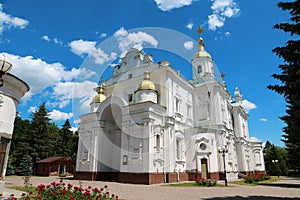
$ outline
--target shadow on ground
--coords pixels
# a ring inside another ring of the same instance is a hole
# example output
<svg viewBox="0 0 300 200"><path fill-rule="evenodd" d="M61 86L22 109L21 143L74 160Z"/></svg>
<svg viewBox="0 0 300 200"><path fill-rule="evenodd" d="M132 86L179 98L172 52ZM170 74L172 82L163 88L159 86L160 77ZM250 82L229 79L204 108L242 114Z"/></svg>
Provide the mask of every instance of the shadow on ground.
<svg viewBox="0 0 300 200"><path fill-rule="evenodd" d="M229 200L249 200L247 199L254 200L285 200L283 199L288 200L300 200L300 198L296 198L282 197L265 196L252 196L246 197L238 196L235 196L231 197L217 197L209 198L205 198L205 200L226 200L224 199Z"/></svg>
<svg viewBox="0 0 300 200"><path fill-rule="evenodd" d="M300 188L300 184L292 184L278 183L274 183L270 184L259 184L262 186L269 186L276 187L291 188Z"/></svg>

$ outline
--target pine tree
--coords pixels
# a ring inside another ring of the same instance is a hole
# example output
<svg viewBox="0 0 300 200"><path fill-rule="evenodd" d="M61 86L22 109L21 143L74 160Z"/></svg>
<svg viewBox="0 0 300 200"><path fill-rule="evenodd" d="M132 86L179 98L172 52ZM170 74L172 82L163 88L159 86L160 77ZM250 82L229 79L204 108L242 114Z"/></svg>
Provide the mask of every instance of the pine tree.
<svg viewBox="0 0 300 200"><path fill-rule="evenodd" d="M45 103L43 103L36 112L35 112L31 115L32 119L31 124L31 135L30 135L32 147L33 147L31 152L28 153L32 156L32 157L34 165L34 170L36 167L36 162L40 160L48 157L52 155L51 154L52 149L48 147L51 146L52 142L51 141L51 134L49 133L50 119L48 116L48 111L46 108Z"/></svg>
<svg viewBox="0 0 300 200"><path fill-rule="evenodd" d="M289 162L294 169L300 169L300 100L300 42L299 38L300 32L300 0L298 0L291 2L282 2L278 3L278 7L285 11L289 11L291 16L290 23L279 23L274 26L276 29L280 29L284 31L289 33L294 38L286 42L285 46L280 47L276 47L273 51L275 53L282 59L283 57L284 63L279 65L279 69L281 69L281 74L273 74L272 77L281 81L281 85L277 84L268 86L269 89L273 90L278 93L283 95L287 104L286 115L281 117L280 118L286 123L286 127L283 128L284 133L283 140L287 148Z"/></svg>
<svg viewBox="0 0 300 200"><path fill-rule="evenodd" d="M20 175L27 176L31 176L32 174L32 168L33 164L32 157L30 155L26 154L25 154L21 160L20 165L18 172Z"/></svg>
<svg viewBox="0 0 300 200"><path fill-rule="evenodd" d="M9 157L11 161L11 163L14 168L18 168L21 160L25 152L32 152L33 149L31 145L31 141L30 134L31 126L30 121L26 120L22 120L19 116L16 116L14 124L14 128L11 145Z"/></svg>

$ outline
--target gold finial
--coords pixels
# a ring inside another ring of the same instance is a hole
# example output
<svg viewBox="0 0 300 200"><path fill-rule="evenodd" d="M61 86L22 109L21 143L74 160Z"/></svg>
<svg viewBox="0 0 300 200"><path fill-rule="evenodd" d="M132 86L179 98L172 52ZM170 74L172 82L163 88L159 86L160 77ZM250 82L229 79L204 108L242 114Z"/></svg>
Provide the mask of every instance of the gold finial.
<svg viewBox="0 0 300 200"><path fill-rule="evenodd" d="M204 30L201 26L199 26L196 32L196 33L200 35Z"/></svg>
<svg viewBox="0 0 300 200"><path fill-rule="evenodd" d="M227 74L221 73L221 75L222 81L226 75Z"/></svg>

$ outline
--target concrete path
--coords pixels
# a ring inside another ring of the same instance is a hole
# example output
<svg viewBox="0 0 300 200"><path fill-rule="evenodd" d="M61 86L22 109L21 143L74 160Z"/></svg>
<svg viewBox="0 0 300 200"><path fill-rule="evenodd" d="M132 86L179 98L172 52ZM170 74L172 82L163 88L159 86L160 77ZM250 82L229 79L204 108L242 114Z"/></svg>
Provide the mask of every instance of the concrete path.
<svg viewBox="0 0 300 200"><path fill-rule="evenodd" d="M93 181L83 181L83 187L86 187L90 185L93 187L104 187L104 185L108 185L110 192L118 195L121 199L132 200L155 200L153 199L162 200L179 199L194 200L207 199L205 200L214 199L230 199L234 200L241 199L274 200L272 199L279 200L288 199L293 200L300 199L300 178L291 178L287 177L282 180L272 184L260 186L248 186L234 185L229 183L229 187L211 187L207 188L201 187L174 187L166 185L144 185L124 184L111 182ZM41 183L47 185L54 181L58 182L60 180L55 177L32 177L30 182L34 187ZM8 176L6 179L6 186L23 186L23 182L22 177L14 176ZM79 185L79 181L75 180L64 180L65 184L70 183L74 185Z"/></svg>

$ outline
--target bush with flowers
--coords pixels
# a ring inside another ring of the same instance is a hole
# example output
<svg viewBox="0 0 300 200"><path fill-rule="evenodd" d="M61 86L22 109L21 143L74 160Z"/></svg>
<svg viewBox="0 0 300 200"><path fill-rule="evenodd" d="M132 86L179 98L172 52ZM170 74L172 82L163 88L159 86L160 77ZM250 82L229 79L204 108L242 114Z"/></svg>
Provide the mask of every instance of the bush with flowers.
<svg viewBox="0 0 300 200"><path fill-rule="evenodd" d="M250 184L259 182L265 180L269 180L270 178L270 176L266 174L254 173L256 174L253 174L249 175L244 178L245 179L244 181L245 183L249 183Z"/></svg>
<svg viewBox="0 0 300 200"><path fill-rule="evenodd" d="M197 186L204 186L208 187L215 186L217 185L217 181L216 180L212 180L201 178L196 178L196 179L195 181Z"/></svg>
<svg viewBox="0 0 300 200"><path fill-rule="evenodd" d="M36 192L23 193L21 198L18 199L23 200L39 200L37 199L46 200L119 200L118 196L110 193L108 188L106 184L103 188L94 188L90 186L86 188L82 188L81 183L80 186L74 186L71 184L65 184L61 179L60 182L52 182L51 184L47 185L39 184L36 188ZM10 200L14 200L16 199L13 194L7 199Z"/></svg>

